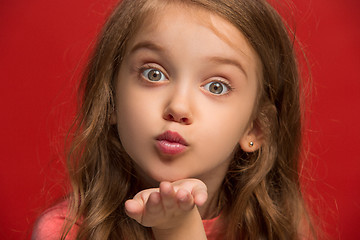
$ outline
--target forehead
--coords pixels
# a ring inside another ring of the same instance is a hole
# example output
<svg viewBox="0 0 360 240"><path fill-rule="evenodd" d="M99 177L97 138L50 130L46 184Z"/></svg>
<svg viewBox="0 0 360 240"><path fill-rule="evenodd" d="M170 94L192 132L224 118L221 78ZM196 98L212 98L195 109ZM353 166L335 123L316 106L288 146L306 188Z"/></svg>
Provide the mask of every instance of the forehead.
<svg viewBox="0 0 360 240"><path fill-rule="evenodd" d="M126 55L128 55L135 46L140 45L144 42L149 42L157 45L168 51L169 55L179 43L183 45L181 51L198 53L198 56L219 57L223 57L237 60L247 69L251 69L257 74L256 78L259 79L261 70L261 65L258 56L240 30L227 20L220 16L196 5L172 0L173 1L153 1L160 2L164 4L154 4L150 3L141 20L141 23L132 38L127 44Z"/></svg>
<svg viewBox="0 0 360 240"><path fill-rule="evenodd" d="M228 45L236 50L241 51L246 55L257 55L239 29L236 28L232 23L216 14L198 6L193 4L179 1L172 0L170 1L147 1L150 2L146 8L147 9L138 28L134 37L131 42L134 44L142 38L146 36L150 38L152 34L155 41L161 42L162 38L158 37L162 30L167 33L174 31L174 25L180 26L186 22L203 27L203 29L209 30L220 39ZM190 39L193 39L197 36L186 36ZM181 36L183 32L178 32L177 35ZM244 46L248 48L245 52ZM199 32L200 36L203 32Z"/></svg>

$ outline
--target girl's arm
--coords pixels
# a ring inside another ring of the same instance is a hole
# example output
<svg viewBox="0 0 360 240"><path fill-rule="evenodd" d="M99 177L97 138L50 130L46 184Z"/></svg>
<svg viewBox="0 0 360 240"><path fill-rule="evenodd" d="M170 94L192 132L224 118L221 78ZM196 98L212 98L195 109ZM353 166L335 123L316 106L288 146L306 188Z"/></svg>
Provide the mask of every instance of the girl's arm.
<svg viewBox="0 0 360 240"><path fill-rule="evenodd" d="M168 182L161 182L159 188L148 189L140 192L132 199L125 202L125 208L128 215L144 226L148 227L152 227L155 239L160 240L195 239L197 240L206 239L206 237L200 214L197 207L203 205L207 199L207 190L206 186L202 181L195 179L184 179L172 183Z"/></svg>

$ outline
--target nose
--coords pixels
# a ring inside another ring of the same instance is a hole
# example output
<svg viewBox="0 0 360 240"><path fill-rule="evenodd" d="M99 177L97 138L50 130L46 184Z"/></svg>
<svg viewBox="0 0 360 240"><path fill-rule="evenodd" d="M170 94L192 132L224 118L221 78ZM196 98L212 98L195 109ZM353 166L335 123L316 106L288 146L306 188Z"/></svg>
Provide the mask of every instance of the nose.
<svg viewBox="0 0 360 240"><path fill-rule="evenodd" d="M189 125L193 123L193 117L191 109L191 102L189 94L176 93L171 95L167 104L164 110L163 117L164 119L168 121L172 121L180 123L180 124Z"/></svg>

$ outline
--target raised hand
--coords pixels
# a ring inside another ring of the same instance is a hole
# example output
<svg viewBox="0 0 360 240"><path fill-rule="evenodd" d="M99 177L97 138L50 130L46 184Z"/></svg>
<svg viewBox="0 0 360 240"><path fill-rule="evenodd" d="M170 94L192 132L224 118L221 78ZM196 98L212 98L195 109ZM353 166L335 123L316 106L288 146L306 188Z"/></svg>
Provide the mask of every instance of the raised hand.
<svg viewBox="0 0 360 240"><path fill-rule="evenodd" d="M126 214L144 226L153 228L160 230L173 229L178 228L187 223L195 220L198 221L201 219L196 206L202 206L208 198L206 185L201 181L197 179L184 179L172 183L168 182L161 182L159 188L146 189L138 193L133 199L126 201L125 206Z"/></svg>

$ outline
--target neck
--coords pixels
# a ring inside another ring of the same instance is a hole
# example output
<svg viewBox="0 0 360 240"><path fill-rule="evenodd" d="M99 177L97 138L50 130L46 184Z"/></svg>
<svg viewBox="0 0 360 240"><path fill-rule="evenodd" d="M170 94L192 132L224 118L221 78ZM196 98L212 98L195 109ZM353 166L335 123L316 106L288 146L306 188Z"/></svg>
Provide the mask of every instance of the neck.
<svg viewBox="0 0 360 240"><path fill-rule="evenodd" d="M202 219L204 220L207 219L211 219L219 215L219 211L220 211L218 204L218 195L217 195L213 197L208 196L210 197L209 198L207 202L202 206L198 208L200 214Z"/></svg>
<svg viewBox="0 0 360 240"><path fill-rule="evenodd" d="M221 199L220 198L222 190L222 186L232 158L231 156L227 161L224 162L216 168L213 172L208 172L206 175L195 177L201 180L206 184L208 191L208 199L204 205L198 208L202 219L210 219L215 217L219 215L222 208L220 203Z"/></svg>
<svg viewBox="0 0 360 240"><path fill-rule="evenodd" d="M225 175L224 173L224 176L214 177L213 177L209 179L205 179L199 178L200 179L205 183L208 189L208 199L203 206L199 207L198 209L202 219L211 219L219 215L222 207L219 203L220 203L221 189Z"/></svg>

